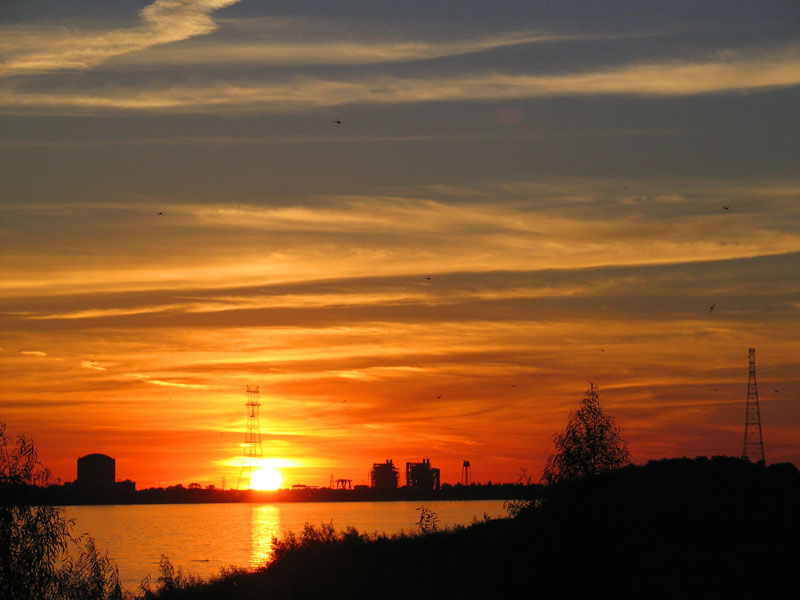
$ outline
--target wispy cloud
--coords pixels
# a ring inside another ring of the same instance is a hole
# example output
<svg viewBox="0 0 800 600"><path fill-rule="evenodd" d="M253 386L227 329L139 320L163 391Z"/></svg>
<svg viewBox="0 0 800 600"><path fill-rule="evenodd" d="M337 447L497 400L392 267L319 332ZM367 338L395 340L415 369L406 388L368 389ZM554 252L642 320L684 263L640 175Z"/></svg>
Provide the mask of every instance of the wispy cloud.
<svg viewBox="0 0 800 600"><path fill-rule="evenodd" d="M7 84L0 100L0 109L7 113L40 112L90 114L105 111L227 113L287 112L353 104L422 103L452 101L490 101L567 96L599 96L670 97L759 91L800 85L800 46L788 46L769 52L725 52L691 61L646 62L570 73L542 74L489 72L446 75L434 73L424 77L345 75L338 79L313 76L300 76L285 80L257 81L250 79L234 81L206 79L196 84L141 84L130 86L109 84L92 89L50 88L45 92L27 90L18 83Z"/></svg>
<svg viewBox="0 0 800 600"><path fill-rule="evenodd" d="M0 28L3 41L0 45L6 58L0 65L0 76L53 72L61 70L85 70L101 65L119 71L130 67L141 69L210 67L216 65L300 67L305 66L349 66L418 61L457 56L522 45L616 40L660 36L664 33L566 33L535 29L527 29L475 34L448 39L440 36L428 40L415 31L374 32L376 24L363 24L357 31L339 21L277 16L243 19L211 19L211 13L240 0L157 0L139 12L142 24L136 27L103 31L62 26L29 26L9 25ZM206 36L220 29L219 36Z"/></svg>
<svg viewBox="0 0 800 600"><path fill-rule="evenodd" d="M139 11L141 26L103 31L91 30L77 30L65 27L25 28L8 26L0 29L3 41L0 47L6 59L0 66L0 73L5 75L35 73L66 69L87 69L114 57L142 50L153 46L175 42L214 31L218 27L210 15L216 10L234 4L240 0L157 0Z"/></svg>
<svg viewBox="0 0 800 600"><path fill-rule="evenodd" d="M113 237L117 254L113 265L98 259L91 245L76 244L67 257L37 254L35 265L22 258L6 261L2 290L14 297L45 289L54 294L78 284L87 292L166 289L189 290L202 286L224 288L239 282L305 281L321 277L406 276L464 271L525 270L540 268L582 268L605 265L650 264L717 260L800 251L797 227L800 190L793 181L740 184L712 181L703 184L634 182L606 180L556 179L466 186L442 185L397 190L382 194L318 197L283 205L235 204L158 203L170 218L156 220L154 205L138 203L60 204L55 218L47 205L11 205L3 208L8 223L34 215L51 225L40 231L51 241L59 239L65 224L91 216L94 223ZM10 311L28 310L27 319L104 319L157 313L166 319L172 311L220 312L239 300L163 298L157 304L110 307L81 307L39 314L31 304L15 305ZM188 246L201 248L211 239L229 249L197 262L185 254ZM282 307L314 301L292 293L265 301ZM147 253L140 242L153 236L155 227L160 241L157 252ZM359 300L337 292L325 302L350 305ZM382 301L404 303L403 295L389 289ZM251 297L246 306L257 309L261 301ZM23 241L34 243L29 232Z"/></svg>
<svg viewBox="0 0 800 600"><path fill-rule="evenodd" d="M154 385L168 387L172 387L195 390L199 390L208 389L208 386L200 384L188 384L168 381L164 381L156 379L145 379L146 382Z"/></svg>
<svg viewBox="0 0 800 600"><path fill-rule="evenodd" d="M364 65L411 61L418 61L476 53L507 47L532 44L570 42L633 37L616 35L559 34L537 31L514 31L492 34L477 35L455 40L418 40L410 39L342 40L342 31L328 30L322 34L329 39L321 39L301 23L294 22L282 23L283 31L273 31L270 39L253 41L225 40L206 40L129 55L115 62L115 66L120 67L124 65L171 66L212 65L226 64L272 66ZM296 38L304 28L307 40L299 41L284 38Z"/></svg>

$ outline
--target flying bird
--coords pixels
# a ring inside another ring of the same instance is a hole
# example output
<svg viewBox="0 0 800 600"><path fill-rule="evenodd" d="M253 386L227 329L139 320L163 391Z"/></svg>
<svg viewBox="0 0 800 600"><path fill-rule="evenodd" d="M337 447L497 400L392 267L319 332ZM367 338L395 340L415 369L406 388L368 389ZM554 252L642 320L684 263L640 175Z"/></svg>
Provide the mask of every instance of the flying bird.
<svg viewBox="0 0 800 600"><path fill-rule="evenodd" d="M724 206L723 204L722 209L727 210L729 210L729 206Z"/></svg>
<svg viewBox="0 0 800 600"><path fill-rule="evenodd" d="M339 118L336 119L331 122L337 124L342 124L342 120Z"/></svg>
<svg viewBox="0 0 800 600"><path fill-rule="evenodd" d="M713 311L716 305L716 302L713 302L708 311L710 315Z"/></svg>
<svg viewBox="0 0 800 600"><path fill-rule="evenodd" d="M429 281L431 280L431 276L426 276L423 278Z"/></svg>
<svg viewBox="0 0 800 600"><path fill-rule="evenodd" d="M162 212L158 212L158 215L164 215L164 213Z"/></svg>

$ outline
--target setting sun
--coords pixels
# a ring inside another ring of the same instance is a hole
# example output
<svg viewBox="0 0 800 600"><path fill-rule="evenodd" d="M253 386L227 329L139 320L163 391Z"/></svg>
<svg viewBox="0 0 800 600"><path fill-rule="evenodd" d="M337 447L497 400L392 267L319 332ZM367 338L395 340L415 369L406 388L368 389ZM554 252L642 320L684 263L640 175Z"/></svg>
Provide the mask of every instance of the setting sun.
<svg viewBox="0 0 800 600"><path fill-rule="evenodd" d="M282 477L280 473L276 468L270 467L262 467L252 472L250 485L251 489L258 490L264 490L269 491L279 489L282 483Z"/></svg>

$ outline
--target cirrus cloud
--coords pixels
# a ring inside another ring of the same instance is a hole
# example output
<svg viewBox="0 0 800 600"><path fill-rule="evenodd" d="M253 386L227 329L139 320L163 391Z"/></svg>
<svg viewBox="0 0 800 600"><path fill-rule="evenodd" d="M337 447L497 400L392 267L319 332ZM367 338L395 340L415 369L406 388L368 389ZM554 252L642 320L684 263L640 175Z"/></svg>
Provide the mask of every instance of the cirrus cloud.
<svg viewBox="0 0 800 600"><path fill-rule="evenodd" d="M139 83L135 85L105 83L101 86L82 89L71 86L34 91L17 82L6 84L0 92L0 112L12 114L96 114L126 112L141 113L253 114L262 113L283 113L352 104L377 105L465 101L472 102L579 96L682 97L706 94L720 94L763 91L800 85L800 46L792 45L756 53L728 51L697 59L631 63L627 65L555 74L485 72L454 75L399 76L395 75L303 76L267 81L251 79L233 80L204 78L196 83Z"/></svg>
<svg viewBox="0 0 800 600"><path fill-rule="evenodd" d="M175 42L214 31L218 27L210 15L214 11L236 3L240 0L158 0L138 11L142 22L139 26L102 31L94 30L79 30L63 27L50 27L4 28L2 50L7 59L0 67L0 73L9 75L44 72L63 69L86 69L97 65L111 58L145 49L157 45Z"/></svg>

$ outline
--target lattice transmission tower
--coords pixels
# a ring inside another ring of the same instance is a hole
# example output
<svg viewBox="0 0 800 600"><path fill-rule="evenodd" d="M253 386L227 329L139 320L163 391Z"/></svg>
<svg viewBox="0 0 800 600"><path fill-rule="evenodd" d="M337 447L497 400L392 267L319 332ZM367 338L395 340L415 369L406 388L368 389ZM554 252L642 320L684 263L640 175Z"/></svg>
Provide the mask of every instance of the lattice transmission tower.
<svg viewBox="0 0 800 600"><path fill-rule="evenodd" d="M245 405L248 417L246 430L242 464L236 489L242 489L242 485L247 486L243 489L250 489L252 472L260 467L263 457L259 419L260 397L259 386L252 387L246 386L246 401Z"/></svg>
<svg viewBox="0 0 800 600"><path fill-rule="evenodd" d="M754 459L758 462L765 463L765 458L759 403L755 365L755 348L749 348L749 374L747 394L746 416L744 437L743 458L750 460Z"/></svg>

